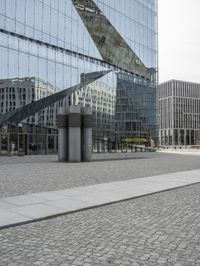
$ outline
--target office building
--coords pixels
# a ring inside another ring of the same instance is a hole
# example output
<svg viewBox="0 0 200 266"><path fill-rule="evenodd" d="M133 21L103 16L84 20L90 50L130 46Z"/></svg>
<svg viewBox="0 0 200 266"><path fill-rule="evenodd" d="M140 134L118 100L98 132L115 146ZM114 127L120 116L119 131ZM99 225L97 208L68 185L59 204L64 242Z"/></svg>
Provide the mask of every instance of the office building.
<svg viewBox="0 0 200 266"><path fill-rule="evenodd" d="M56 93L56 88L52 84L45 82L41 79L37 79L34 77L28 77L24 78L20 78L0 80L0 115L16 109L35 101L53 94ZM28 123L35 125L46 126L51 126L55 125L56 115L56 111L57 109L55 104L46 108L35 114L35 116L30 117L21 122Z"/></svg>
<svg viewBox="0 0 200 266"><path fill-rule="evenodd" d="M113 117L115 117L116 94L116 90L114 88L107 85L97 80L97 81L93 82L93 84L90 84L84 87L79 91L78 90L76 100L77 101L75 104L83 106L90 106L92 110L93 116L93 123L94 127L93 132L94 136L99 136L103 134L102 136L108 136L110 131L114 128L114 122Z"/></svg>
<svg viewBox="0 0 200 266"><path fill-rule="evenodd" d="M200 84L196 83L189 82L176 80L170 80L159 85L158 89L159 105L159 120L160 128L159 133L160 145L166 147L164 146L178 147L182 148L183 147L200 146Z"/></svg>
<svg viewBox="0 0 200 266"><path fill-rule="evenodd" d="M155 137L157 132L156 117L157 56L157 0L115 0L109 1L103 0L1 0L0 11L0 56L1 60L0 71L0 80L22 79L26 77L33 77L37 80L41 80L59 90L69 88L81 82L82 75L97 71L111 70L108 74L90 84L91 100L95 101L97 90L111 97L103 100L106 106L111 105L108 109L98 107L93 114L95 122L95 117L100 117L98 128L107 130L95 130L95 123L93 133L94 137L113 139L116 132L119 140L125 137ZM66 104L86 104L87 100L80 99L78 91L62 102ZM116 92L110 94L110 88ZM107 119L101 118L105 116L104 111L107 115ZM100 116L99 111L104 112Z"/></svg>

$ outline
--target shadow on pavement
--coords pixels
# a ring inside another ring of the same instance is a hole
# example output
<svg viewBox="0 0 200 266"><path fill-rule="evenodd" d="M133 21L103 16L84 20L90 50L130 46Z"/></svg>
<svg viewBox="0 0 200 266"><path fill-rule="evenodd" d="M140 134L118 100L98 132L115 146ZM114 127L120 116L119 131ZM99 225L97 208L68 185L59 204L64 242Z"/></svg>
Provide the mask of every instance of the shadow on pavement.
<svg viewBox="0 0 200 266"><path fill-rule="evenodd" d="M109 161L115 161L119 160L117 161L126 160L141 159L149 159L153 157L124 157L122 158L102 158L96 159L98 158L92 159L91 163L92 162L96 162Z"/></svg>

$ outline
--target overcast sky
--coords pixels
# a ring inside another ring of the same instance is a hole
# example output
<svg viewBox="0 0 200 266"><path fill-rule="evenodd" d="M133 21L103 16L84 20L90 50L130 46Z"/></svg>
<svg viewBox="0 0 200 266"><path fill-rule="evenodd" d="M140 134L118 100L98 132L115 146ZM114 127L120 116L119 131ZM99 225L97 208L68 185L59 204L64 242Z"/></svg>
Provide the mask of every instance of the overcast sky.
<svg viewBox="0 0 200 266"><path fill-rule="evenodd" d="M200 0L158 0L158 8L159 42L159 82L161 82L172 79L176 79L196 82L200 82Z"/></svg>

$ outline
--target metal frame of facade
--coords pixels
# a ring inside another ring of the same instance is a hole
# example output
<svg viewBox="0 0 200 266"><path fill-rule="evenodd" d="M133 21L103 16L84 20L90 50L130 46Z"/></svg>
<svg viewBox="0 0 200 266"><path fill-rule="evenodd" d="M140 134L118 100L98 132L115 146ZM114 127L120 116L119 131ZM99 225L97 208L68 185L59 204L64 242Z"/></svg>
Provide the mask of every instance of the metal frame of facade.
<svg viewBox="0 0 200 266"><path fill-rule="evenodd" d="M69 88L67 94L61 92L62 97L67 96L71 88L75 88L70 96L69 104L77 103L77 95L76 91L80 89L81 76L85 74L110 70L112 75L101 80L107 85L116 89L116 109L119 105L118 113L122 112L127 123L132 122L132 129L127 134L140 136L155 135L156 121L156 98L155 94L157 82L157 0L140 1L134 0L108 2L104 0L100 1L96 0L64 0L60 1L54 0L50 1L30 0L23 2L15 0L15 11L13 12L12 1L3 0L0 9L0 21L2 25L0 32L0 52L2 56L1 79L32 77L48 82L60 90L65 90ZM17 111L1 116L1 121L5 122L6 117L10 120L18 121L24 117L44 107L43 103L47 104L49 99L43 100L39 103L34 103ZM101 137L109 137L114 136L114 131L121 136L128 130L118 128L118 120L109 136L102 131ZM124 79L119 79L123 75L132 81L122 83ZM126 92L126 99L120 97L121 90ZM83 7L77 9L77 3L84 3ZM128 110L123 110L125 106L124 101L128 103ZM135 120L138 126L134 129ZM142 90L137 93L139 86ZM129 85L129 92L125 89ZM132 111L131 118L127 118ZM107 125L101 124L102 128Z"/></svg>

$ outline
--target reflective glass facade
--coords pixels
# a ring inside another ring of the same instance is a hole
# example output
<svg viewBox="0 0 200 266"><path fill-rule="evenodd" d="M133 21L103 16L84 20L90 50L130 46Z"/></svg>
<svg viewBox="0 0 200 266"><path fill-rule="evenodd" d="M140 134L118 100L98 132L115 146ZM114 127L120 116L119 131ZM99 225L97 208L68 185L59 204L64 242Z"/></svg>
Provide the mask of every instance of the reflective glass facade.
<svg viewBox="0 0 200 266"><path fill-rule="evenodd" d="M104 120L106 116L101 114L103 109L98 102L93 109L94 116L98 117L98 137L108 137L112 138L117 129L119 137L155 135L156 129L156 98L155 94L157 81L157 5L156 0L81 0L0 0L0 56L1 60L0 69L0 80L17 78L34 77L52 85L57 90L62 90L81 82L81 74L111 69L110 73L102 78L96 83L92 83L96 94L99 89L99 83L116 91L115 96L116 110L112 120L109 113L109 122ZM65 104L78 104L79 92L72 95L65 100ZM122 97L123 92L126 96ZM128 123L132 125L127 127Z"/></svg>

